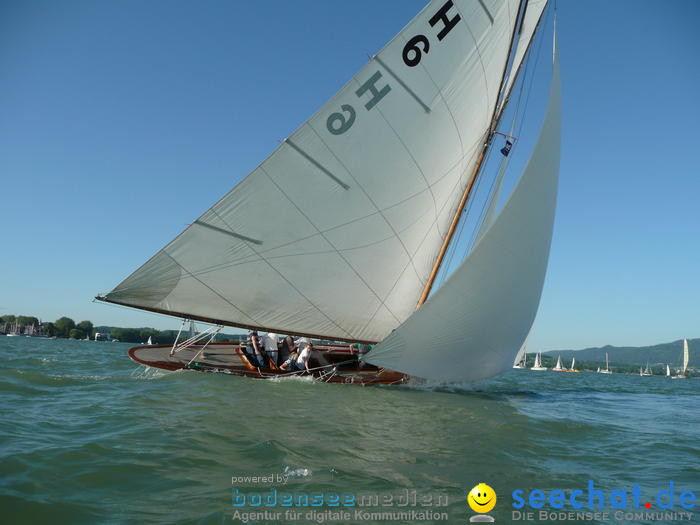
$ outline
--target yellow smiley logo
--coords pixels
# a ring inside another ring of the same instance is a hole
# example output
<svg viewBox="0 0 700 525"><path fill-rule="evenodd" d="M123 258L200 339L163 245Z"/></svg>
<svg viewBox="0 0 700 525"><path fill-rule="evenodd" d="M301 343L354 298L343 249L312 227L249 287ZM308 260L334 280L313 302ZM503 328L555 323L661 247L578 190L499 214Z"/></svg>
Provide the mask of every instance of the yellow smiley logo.
<svg viewBox="0 0 700 525"><path fill-rule="evenodd" d="M468 503L472 510L481 514L487 513L492 510L495 505L497 500L495 491L489 486L483 483L480 483L470 491L468 495Z"/></svg>

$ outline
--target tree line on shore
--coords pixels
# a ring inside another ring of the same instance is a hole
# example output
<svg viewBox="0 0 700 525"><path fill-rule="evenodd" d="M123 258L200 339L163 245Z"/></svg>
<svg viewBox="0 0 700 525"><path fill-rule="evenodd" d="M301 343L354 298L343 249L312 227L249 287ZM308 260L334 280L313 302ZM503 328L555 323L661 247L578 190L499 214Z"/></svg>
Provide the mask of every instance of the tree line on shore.
<svg viewBox="0 0 700 525"><path fill-rule="evenodd" d="M0 318L1 322L0 331L6 333L13 331L28 335L41 335L51 337L77 339L94 339L96 333L109 333L111 338L122 342L137 343L145 343L150 337L153 344L172 344L177 336L177 330L158 330L151 328L127 328L104 326L94 326L92 322L88 320L81 321L77 323L72 319L64 316L52 322L43 322L35 316L25 316L5 315ZM240 335L218 334L215 341L239 341Z"/></svg>

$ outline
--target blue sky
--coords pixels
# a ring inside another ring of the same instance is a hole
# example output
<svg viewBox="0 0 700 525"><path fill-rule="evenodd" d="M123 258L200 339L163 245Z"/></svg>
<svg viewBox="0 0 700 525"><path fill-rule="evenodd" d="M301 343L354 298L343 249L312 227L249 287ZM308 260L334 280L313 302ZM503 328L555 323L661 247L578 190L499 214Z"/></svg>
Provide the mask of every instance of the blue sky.
<svg viewBox="0 0 700 525"><path fill-rule="evenodd" d="M90 302L95 293L110 290L248 173L340 87L426 4L421 0L329 2L131 1L5 1L0 4L0 214L3 228L0 264L0 313L35 314L49 321L63 315L100 324L178 328L175 319ZM698 282L700 169L696 165L700 37L695 26L700 16L700 3L692 1L559 1L558 24L564 98L564 116L560 192L550 264L539 312L529 349L580 348L602 344L639 345L699 336L700 290ZM535 86L546 86L548 40L537 72ZM540 119L544 96L534 96L527 112ZM525 146L518 150L520 162L527 158Z"/></svg>

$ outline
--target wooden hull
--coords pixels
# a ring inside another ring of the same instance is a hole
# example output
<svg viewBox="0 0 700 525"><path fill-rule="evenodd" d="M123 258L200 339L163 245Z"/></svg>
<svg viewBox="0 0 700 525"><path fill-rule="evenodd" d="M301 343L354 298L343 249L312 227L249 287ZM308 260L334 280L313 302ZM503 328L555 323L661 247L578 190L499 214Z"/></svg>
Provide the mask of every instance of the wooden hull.
<svg viewBox="0 0 700 525"><path fill-rule="evenodd" d="M222 373L259 379L272 379L297 376L306 377L312 376L320 381L334 383L355 384L365 386L381 384L405 384L410 378L404 374L367 364L362 364L358 361L356 352L343 345L329 345L315 344L313 353L309 361L310 372L291 372L279 369L271 364L269 368L262 369L254 366L249 362L244 351L237 343L209 343L201 354L204 345L193 345L170 355L172 345L137 346L129 349L128 354L132 360L145 365L172 371L186 369L204 372Z"/></svg>

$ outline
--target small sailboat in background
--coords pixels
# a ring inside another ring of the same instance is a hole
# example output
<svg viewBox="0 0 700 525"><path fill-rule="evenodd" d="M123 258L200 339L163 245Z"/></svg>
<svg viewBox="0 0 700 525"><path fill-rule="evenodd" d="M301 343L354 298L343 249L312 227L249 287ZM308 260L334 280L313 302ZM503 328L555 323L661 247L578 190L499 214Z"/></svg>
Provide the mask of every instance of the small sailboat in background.
<svg viewBox="0 0 700 525"><path fill-rule="evenodd" d="M571 366L569 370L565 370L568 372L575 373L580 373L580 370L576 369L575 366L575 357L573 357L572 360Z"/></svg>
<svg viewBox="0 0 700 525"><path fill-rule="evenodd" d="M608 354L606 351L606 367L607 368L603 369L598 368L597 372L599 373L606 374L612 374L612 372L609 368L609 365Z"/></svg>
<svg viewBox="0 0 700 525"><path fill-rule="evenodd" d="M671 373L670 368L668 364L666 364L666 372L665 377L669 378L671 377Z"/></svg>
<svg viewBox="0 0 700 525"><path fill-rule="evenodd" d="M149 337L146 344L149 345L153 345L152 338L150 335Z"/></svg>
<svg viewBox="0 0 700 525"><path fill-rule="evenodd" d="M542 362L541 353L537 353L535 359L533 366L530 370L539 371L543 371L549 369L546 367L542 366Z"/></svg>
<svg viewBox="0 0 700 525"><path fill-rule="evenodd" d="M686 373L689 361L689 350L688 343L687 339L684 339L683 358L683 364L681 369L676 376L672 376L673 379L686 379Z"/></svg>
<svg viewBox="0 0 700 525"><path fill-rule="evenodd" d="M13 337L21 335L21 331L17 323L11 324L10 331L6 333L6 336L11 337Z"/></svg>
<svg viewBox="0 0 700 525"><path fill-rule="evenodd" d="M566 368L562 366L561 358L559 355L555 366L552 370L553 371L558 372L562 372L566 371Z"/></svg>
<svg viewBox="0 0 700 525"><path fill-rule="evenodd" d="M646 367L642 372L642 368L640 366L640 376L645 377L654 375L653 374L653 373L650 369L649 364L647 361Z"/></svg>

